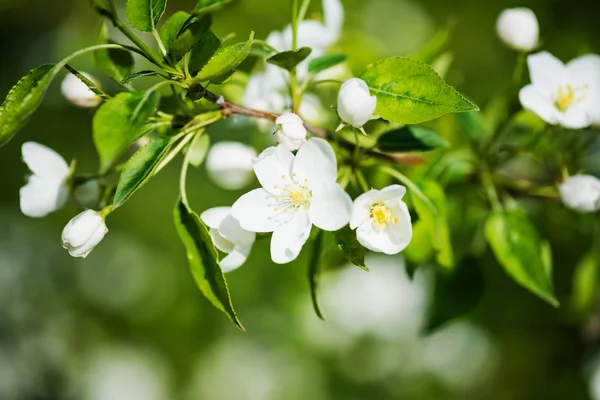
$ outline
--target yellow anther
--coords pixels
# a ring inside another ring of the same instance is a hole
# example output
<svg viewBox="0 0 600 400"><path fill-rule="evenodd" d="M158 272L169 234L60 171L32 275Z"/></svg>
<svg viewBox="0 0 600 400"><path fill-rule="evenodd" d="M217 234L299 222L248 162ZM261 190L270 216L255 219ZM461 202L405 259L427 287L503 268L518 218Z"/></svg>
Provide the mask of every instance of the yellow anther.
<svg viewBox="0 0 600 400"><path fill-rule="evenodd" d="M389 208L382 204L374 204L370 210L370 216L374 223L378 226L383 229L386 227L389 222L395 223L397 222L397 218L393 216Z"/></svg>

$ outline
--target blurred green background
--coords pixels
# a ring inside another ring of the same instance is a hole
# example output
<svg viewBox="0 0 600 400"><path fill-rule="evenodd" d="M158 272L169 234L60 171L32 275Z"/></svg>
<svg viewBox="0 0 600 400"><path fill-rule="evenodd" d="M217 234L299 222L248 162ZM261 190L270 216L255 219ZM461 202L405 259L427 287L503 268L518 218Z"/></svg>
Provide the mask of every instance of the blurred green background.
<svg viewBox="0 0 600 400"><path fill-rule="evenodd" d="M600 315L574 315L565 307L555 310L509 280L490 254L476 269L481 274L484 293L479 305L468 315L444 325L429 335L422 334L433 285L433 268L421 268L412 282L406 275L402 256L368 255L369 272L337 263L332 255L320 290L325 323L312 312L306 276L306 255L288 265L275 265L269 259L268 240L259 240L246 266L227 276L236 308L248 332L242 333L203 299L190 276L184 252L173 226L171 211L177 196L177 162L165 170L109 219L110 233L87 260L73 259L59 246L61 229L76 212L72 205L42 220L26 218L19 212L18 193L28 169L20 160L20 144L31 139L55 149L67 159L77 158L79 171L94 171L97 162L91 138L91 111L71 107L61 96L55 83L29 125L0 152L0 398L4 400L88 399L93 400L229 399L268 400L309 399L600 399L600 359L597 355ZM438 29L453 20L455 28L450 46L454 59L447 81L482 105L509 83L516 55L501 45L495 35L495 19L504 7L525 6L533 8L540 22L543 47L565 61L578 55L600 51L599 1L593 0L480 1L476 0L343 0L346 12L342 47L354 72L384 56L409 55L426 43ZM84 0L0 0L0 93L3 98L11 86L36 65L56 61L79 48L93 44L101 21ZM568 303L574 264L591 243L591 220L565 211L557 204L536 212L538 227L554 243L556 293L563 304ZM289 2L280 0L242 0L230 10L216 15L214 26L219 36L234 32L241 38L254 29L258 38L265 38L271 30L280 30L289 22ZM233 203L242 192L224 192L209 181L203 168L190 171L188 189L195 210ZM245 138L248 127L223 124L210 131L213 140ZM473 286L469 283L444 298L448 308L459 307ZM169 11L193 8L193 0L169 0ZM83 70L95 72L90 59L80 59L74 64ZM308 15L319 16L321 2L314 0Z"/></svg>

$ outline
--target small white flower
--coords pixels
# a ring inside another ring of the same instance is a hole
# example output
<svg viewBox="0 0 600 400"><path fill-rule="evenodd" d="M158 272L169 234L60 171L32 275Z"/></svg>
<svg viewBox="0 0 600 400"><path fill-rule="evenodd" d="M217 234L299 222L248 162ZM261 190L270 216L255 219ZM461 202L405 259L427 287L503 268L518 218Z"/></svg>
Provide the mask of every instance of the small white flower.
<svg viewBox="0 0 600 400"><path fill-rule="evenodd" d="M50 148L34 142L25 142L22 147L22 154L23 160L27 165L33 174L28 177L28 183L20 189L20 206L22 213L30 217L40 218L63 207L68 197L67 179L69 175L69 167L65 160L58 154Z"/></svg>
<svg viewBox="0 0 600 400"><path fill-rule="evenodd" d="M519 94L520 101L524 108L536 114L546 122L572 129L584 128L600 120L600 55L588 55L577 58L571 61L566 65L547 52L541 52L529 56L527 60L532 83L522 88Z"/></svg>
<svg viewBox="0 0 600 400"><path fill-rule="evenodd" d="M71 103L77 106L87 108L92 108L98 106L102 101L102 99L89 89L78 77L71 73L68 73L61 84L61 91L65 98ZM81 72L88 79L96 84L94 77L87 73Z"/></svg>
<svg viewBox="0 0 600 400"><path fill-rule="evenodd" d="M89 254L102 240L108 231L103 217L97 212L93 210L87 210L73 217L65 227L62 233L62 246L67 250L71 256L86 258Z"/></svg>
<svg viewBox="0 0 600 400"><path fill-rule="evenodd" d="M376 108L377 100L376 96L371 96L368 86L362 79L356 78L351 78L343 83L340 89L338 97L338 106L337 110L340 117L344 122L356 128L360 128L371 119Z"/></svg>
<svg viewBox="0 0 600 400"><path fill-rule="evenodd" d="M357 229L357 239L361 245L373 251L389 254L396 254L405 249L412 239L412 231L411 218L407 207L402 198L406 192L406 187L399 185L392 185L380 190L373 189L357 197L353 204L350 228Z"/></svg>
<svg viewBox="0 0 600 400"><path fill-rule="evenodd" d="M307 131L301 118L297 115L293 113L286 113L276 118L276 124L278 125L278 129L275 134L278 142L290 151L297 150L306 143Z"/></svg>
<svg viewBox="0 0 600 400"><path fill-rule="evenodd" d="M212 145L207 155L206 162L206 166L209 178L217 185L228 190L237 190L246 186L252 182L253 178L252 160L257 156L256 151L251 147L239 142L224 141L216 143Z"/></svg>
<svg viewBox="0 0 600 400"><path fill-rule="evenodd" d="M229 255L220 260L220 265L224 273L232 271L240 267L246 261L248 257L257 234L243 229L237 220L231 216L231 207L216 207L207 210L201 214L200 219L210 228L209 232L216 248Z"/></svg>
<svg viewBox="0 0 600 400"><path fill-rule="evenodd" d="M568 178L562 183L559 186L560 195L564 204L568 207L580 212L594 212L600 210L600 180L593 176L589 175L576 175Z"/></svg>
<svg viewBox="0 0 600 400"><path fill-rule="evenodd" d="M506 9L499 15L496 26L498 37L508 46L515 50L528 52L532 50L538 45L539 35L539 27L537 19L533 11L527 8L513 8Z"/></svg>
<svg viewBox="0 0 600 400"><path fill-rule="evenodd" d="M281 146L267 148L254 162L254 171L263 188L253 190L239 198L232 206L232 216L237 219L243 229L254 232L273 232L271 243L271 256L273 261L280 264L287 263L296 259L309 236L312 225L327 231L337 231L349 222L352 202L348 194L336 183L337 167L335 155L331 146L324 139L312 138L301 147L296 156Z"/></svg>
<svg viewBox="0 0 600 400"><path fill-rule="evenodd" d="M96 208L100 200L101 192L102 188L98 179L90 179L85 182L74 187L72 194L72 196L75 201L77 205L83 208Z"/></svg>

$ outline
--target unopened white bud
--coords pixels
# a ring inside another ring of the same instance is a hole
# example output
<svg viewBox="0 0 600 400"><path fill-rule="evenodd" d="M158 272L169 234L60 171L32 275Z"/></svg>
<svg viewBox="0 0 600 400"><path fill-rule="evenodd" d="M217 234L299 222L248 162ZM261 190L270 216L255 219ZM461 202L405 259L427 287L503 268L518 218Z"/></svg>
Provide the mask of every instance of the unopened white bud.
<svg viewBox="0 0 600 400"><path fill-rule="evenodd" d="M564 204L568 207L580 212L594 212L600 210L600 180L593 176L589 175L576 175L568 178L562 183L559 186L560 195Z"/></svg>
<svg viewBox="0 0 600 400"><path fill-rule="evenodd" d="M338 97L338 106L337 110L340 117L344 122L356 128L360 128L371 119L375 111L377 103L377 97L371 96L367 84L362 79L356 78L351 78L342 84Z"/></svg>
<svg viewBox="0 0 600 400"><path fill-rule="evenodd" d="M537 47L539 38L539 27L537 19L533 11L527 8L513 8L504 10L498 18L496 27L498 36L508 46L515 50L528 52Z"/></svg>
<svg viewBox="0 0 600 400"><path fill-rule="evenodd" d="M62 82L61 87L61 92L68 101L73 104L80 107L91 108L98 106L103 100L91 90L78 77L73 74L69 73ZM96 80L90 74L81 72L85 77L96 84Z"/></svg>
<svg viewBox="0 0 600 400"><path fill-rule="evenodd" d="M224 141L226 142L219 142L211 146L206 159L206 165L209 178L217 185L228 190L237 190L246 186L252 182L254 175L252 161L257 155L256 151L251 147L239 142Z"/></svg>
<svg viewBox="0 0 600 400"><path fill-rule="evenodd" d="M278 127L276 134L277 141L287 149L291 151L299 149L306 141L307 131L301 118L297 115L293 113L284 113L275 120Z"/></svg>
<svg viewBox="0 0 600 400"><path fill-rule="evenodd" d="M100 243L108 231L103 216L93 210L86 210L69 221L62 233L62 247L69 251L70 255L74 257L80 257L84 258L88 256L91 251Z"/></svg>

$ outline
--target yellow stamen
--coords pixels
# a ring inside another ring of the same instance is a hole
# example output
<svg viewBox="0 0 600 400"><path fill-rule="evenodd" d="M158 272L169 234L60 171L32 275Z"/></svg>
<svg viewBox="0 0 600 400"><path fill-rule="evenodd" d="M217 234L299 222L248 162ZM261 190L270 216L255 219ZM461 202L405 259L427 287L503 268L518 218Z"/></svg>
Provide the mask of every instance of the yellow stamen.
<svg viewBox="0 0 600 400"><path fill-rule="evenodd" d="M386 228L387 224L391 222L393 223L397 223L398 219L393 216L389 208L383 204L375 204L371 207L370 212L370 216L372 220L376 225L382 229Z"/></svg>

